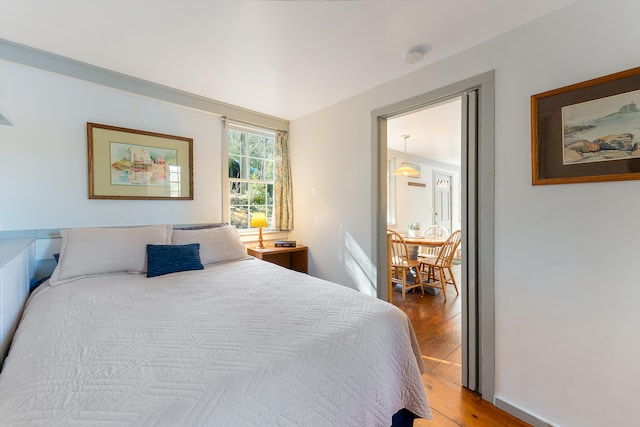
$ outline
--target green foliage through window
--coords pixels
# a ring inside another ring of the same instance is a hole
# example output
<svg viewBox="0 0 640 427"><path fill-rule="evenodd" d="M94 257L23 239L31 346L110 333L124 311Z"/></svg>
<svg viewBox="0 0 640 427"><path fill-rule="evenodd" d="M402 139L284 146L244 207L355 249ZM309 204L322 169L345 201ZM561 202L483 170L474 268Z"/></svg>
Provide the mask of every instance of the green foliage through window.
<svg viewBox="0 0 640 427"><path fill-rule="evenodd" d="M247 128L240 126L230 125L228 131L228 143L229 213L230 223L240 230L249 229L251 214L255 212L266 212L269 228L272 224L274 199L273 195L274 183L275 134L270 131Z"/></svg>

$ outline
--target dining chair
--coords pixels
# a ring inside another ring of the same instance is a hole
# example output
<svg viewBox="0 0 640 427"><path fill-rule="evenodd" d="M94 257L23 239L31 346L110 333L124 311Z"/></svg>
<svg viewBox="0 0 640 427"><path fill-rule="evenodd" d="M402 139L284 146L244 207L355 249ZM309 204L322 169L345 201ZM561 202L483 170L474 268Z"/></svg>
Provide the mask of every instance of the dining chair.
<svg viewBox="0 0 640 427"><path fill-rule="evenodd" d="M446 302L446 292L445 288L447 284L452 284L456 290L456 294L459 295L459 293L452 269L453 258L456 250L460 244L461 238L461 230L456 230L449 236L445 242L439 249L437 256L432 256L420 257L420 272L426 275L426 279L422 285L441 289L444 297L444 302Z"/></svg>
<svg viewBox="0 0 640 427"><path fill-rule="evenodd" d="M426 228L422 233L422 237L429 239L440 240L445 240L449 235L448 229L442 226L438 225L433 225ZM418 254L419 260L421 256L422 257L433 257L437 256L440 248L437 246L420 246Z"/></svg>
<svg viewBox="0 0 640 427"><path fill-rule="evenodd" d="M420 269L420 261L410 258L407 244L400 234L393 230L388 230L391 240L389 248L390 252L389 261L389 269L391 272L391 280L392 284L401 284L402 288L402 300L406 301L406 291L419 287L424 295L424 289L422 286L422 281ZM407 282L407 276L412 275L415 270L415 278L413 283ZM391 301L391 295L389 299Z"/></svg>

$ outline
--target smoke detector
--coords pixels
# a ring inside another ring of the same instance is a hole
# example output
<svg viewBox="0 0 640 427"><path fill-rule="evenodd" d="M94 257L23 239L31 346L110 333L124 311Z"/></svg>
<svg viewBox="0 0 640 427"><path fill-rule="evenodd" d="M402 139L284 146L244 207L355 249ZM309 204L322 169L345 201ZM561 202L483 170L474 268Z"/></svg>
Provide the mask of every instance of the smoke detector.
<svg viewBox="0 0 640 427"><path fill-rule="evenodd" d="M414 64L420 61L424 58L427 49L423 47L415 47L405 51L403 57L405 63L410 64Z"/></svg>

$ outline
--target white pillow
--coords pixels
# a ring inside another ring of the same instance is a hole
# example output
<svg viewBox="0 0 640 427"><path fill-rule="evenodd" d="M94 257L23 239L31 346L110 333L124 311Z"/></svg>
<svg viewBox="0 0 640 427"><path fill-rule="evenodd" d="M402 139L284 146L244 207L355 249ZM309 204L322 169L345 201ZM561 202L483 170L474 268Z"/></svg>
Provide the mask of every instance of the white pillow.
<svg viewBox="0 0 640 427"><path fill-rule="evenodd" d="M176 244L180 245L192 243L200 243L200 256L202 264L209 264L240 259L247 258L247 253L245 248L235 227L228 225L215 228L192 230L173 230L172 237L172 244Z"/></svg>
<svg viewBox="0 0 640 427"><path fill-rule="evenodd" d="M50 279L49 283L53 286L65 283L85 277L107 274L122 273L144 273L146 269L146 244L169 244L171 240L172 225L166 224L140 227L122 228L80 228L61 230L62 241L60 254L58 263Z"/></svg>

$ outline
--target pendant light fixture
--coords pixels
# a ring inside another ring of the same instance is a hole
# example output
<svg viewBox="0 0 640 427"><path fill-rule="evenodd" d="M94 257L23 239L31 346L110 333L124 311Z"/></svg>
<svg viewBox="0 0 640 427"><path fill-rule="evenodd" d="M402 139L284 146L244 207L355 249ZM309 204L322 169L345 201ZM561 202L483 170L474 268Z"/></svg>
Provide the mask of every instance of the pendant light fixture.
<svg viewBox="0 0 640 427"><path fill-rule="evenodd" d="M420 174L417 170L410 166L404 161L399 168L393 172L393 175L399 176L403 176L413 178L419 178ZM406 156L406 141L411 135L401 135L402 138L404 138L404 151Z"/></svg>

